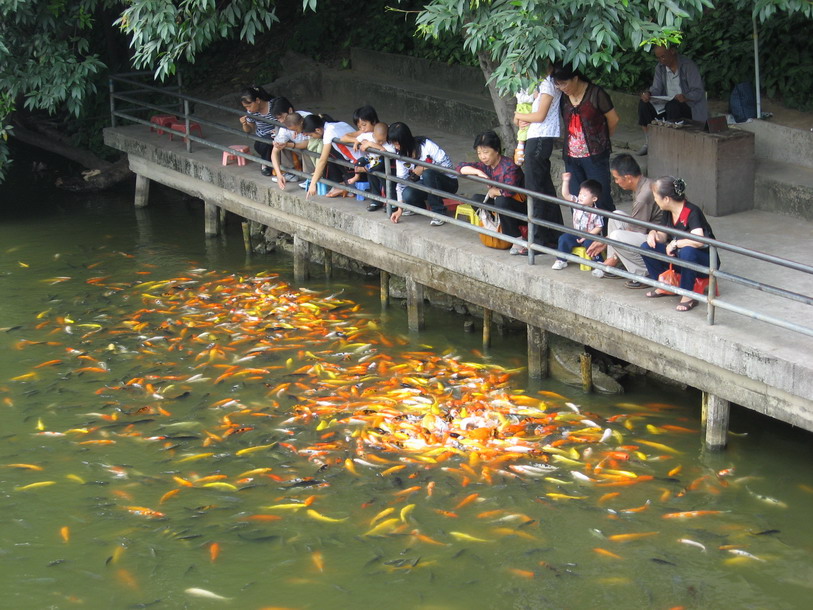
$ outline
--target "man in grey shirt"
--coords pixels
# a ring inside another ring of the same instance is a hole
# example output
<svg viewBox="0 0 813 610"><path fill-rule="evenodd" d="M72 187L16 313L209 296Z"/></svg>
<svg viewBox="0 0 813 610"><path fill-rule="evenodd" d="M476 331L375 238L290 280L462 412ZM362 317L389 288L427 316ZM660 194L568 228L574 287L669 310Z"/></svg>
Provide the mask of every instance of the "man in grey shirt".
<svg viewBox="0 0 813 610"><path fill-rule="evenodd" d="M697 65L685 56L679 55L676 48L657 46L653 50L658 62L651 87L641 94L638 110L638 121L645 133L650 123L658 117L670 122L679 122L685 118L704 123L708 117L708 109L704 84ZM638 154L645 155L648 147L645 145Z"/></svg>
<svg viewBox="0 0 813 610"><path fill-rule="evenodd" d="M650 180L643 176L639 165L630 154L620 154L611 161L611 174L616 184L623 189L633 193L633 205L630 217L640 220L660 224L662 211L655 203ZM606 265L613 267L622 264L627 271L636 275L646 275L646 269L640 253L636 250L610 246L596 241L591 244L586 253L589 258L607 250ZM626 213L616 210L617 218L609 218L608 223L608 237L638 249L646 241L648 229L624 221ZM620 276L605 272L600 269L593 269L593 276L620 280ZM624 284L633 289L644 285L635 280L631 280Z"/></svg>

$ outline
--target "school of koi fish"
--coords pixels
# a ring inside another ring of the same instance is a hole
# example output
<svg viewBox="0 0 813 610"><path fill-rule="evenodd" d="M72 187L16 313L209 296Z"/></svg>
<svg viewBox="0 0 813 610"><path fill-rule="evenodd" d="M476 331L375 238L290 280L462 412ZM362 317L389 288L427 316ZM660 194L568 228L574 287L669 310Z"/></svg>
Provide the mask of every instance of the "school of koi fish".
<svg viewBox="0 0 813 610"><path fill-rule="evenodd" d="M725 468L684 467L685 454L668 443L671 438L700 435L695 421L682 422L678 409L667 404L616 403L612 416L588 412L561 395L543 390L532 394L515 388L519 370L468 360L427 347L413 348L409 338L385 336L378 321L341 296L294 288L270 273L243 277L194 268L182 277L147 282L115 282L105 275L85 280L117 304L115 311L82 314L51 309L39 313L31 328L16 330L20 357L33 362L40 347L62 350L64 356L36 362L30 370L2 383L0 394L7 413L26 418L41 444L23 460L3 460L0 469L17 473L13 493L49 493L67 485L103 485L109 502L100 518L139 523L134 531L160 531L175 544L200 548L202 562L222 562L239 542L302 544L308 553L302 583L349 568L339 554L314 542L336 529L367 550L363 571L405 575L439 569L473 547L483 554L498 541L518 551L501 550L501 578L523 583L566 577L579 571L560 548L539 557L557 535L544 525L549 517L586 507L595 513L595 527L583 533L608 586L632 582L637 578L619 566L644 543L655 565L672 566L687 552L700 554L711 566L769 566L779 530L764 526L771 516L752 519L724 508L726 494L750 495L759 514L787 508L783 500L759 493L760 480ZM142 585L126 566L127 543L100 549L100 562L115 572L122 588L136 590ZM59 478L48 475L53 444L76 455L75 470ZM239 600L239 594L189 585L182 595L214 601ZM223 526L198 533L201 517L228 511ZM147 462L161 464L160 473L143 474L132 458L134 450ZM79 534L67 519L57 538L66 546ZM71 380L72 395L55 399L61 383ZM347 495L366 496L348 512ZM513 502L514 493L528 494L528 502ZM693 606L679 597L670 607ZM48 280L52 285L75 280L61 277ZM389 543L408 550L394 554Z"/></svg>

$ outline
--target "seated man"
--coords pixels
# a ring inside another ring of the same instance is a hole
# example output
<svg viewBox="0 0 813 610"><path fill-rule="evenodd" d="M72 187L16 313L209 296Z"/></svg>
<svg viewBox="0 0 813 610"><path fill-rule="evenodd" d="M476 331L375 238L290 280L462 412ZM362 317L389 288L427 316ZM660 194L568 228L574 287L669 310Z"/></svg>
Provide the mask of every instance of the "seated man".
<svg viewBox="0 0 813 610"><path fill-rule="evenodd" d="M611 174L616 184L623 189L633 193L633 204L631 217L640 220L660 224L662 213L660 209L655 203L650 180L642 175L640 167L633 157L628 154L620 154L611 160ZM640 252L632 249L616 248L596 241L591 244L587 251L587 255L592 258L607 249L607 257L605 264L612 267L622 264L627 271L636 275L646 275L646 269ZM616 210L617 218L610 218L608 222L608 237L636 248L642 246L646 241L648 231L644 228L624 221L625 212ZM620 278L620 276L605 273L602 269L594 269L592 272L595 277ZM645 285L631 279L625 285L631 288L643 287Z"/></svg>
<svg viewBox="0 0 813 610"><path fill-rule="evenodd" d="M697 65L691 60L679 54L675 47L654 46L654 53L658 61L655 71L652 86L641 94L638 111L639 124L646 134L649 123L658 118L671 122L679 122L685 118L704 123L708 117L708 110L704 85ZM649 146L645 144L638 154L646 156Z"/></svg>

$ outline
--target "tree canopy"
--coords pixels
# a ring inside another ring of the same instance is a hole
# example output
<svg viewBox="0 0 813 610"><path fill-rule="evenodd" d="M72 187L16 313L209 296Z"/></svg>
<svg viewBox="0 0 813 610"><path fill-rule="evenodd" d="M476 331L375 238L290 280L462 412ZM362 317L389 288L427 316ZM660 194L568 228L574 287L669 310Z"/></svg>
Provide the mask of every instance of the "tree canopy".
<svg viewBox="0 0 813 610"><path fill-rule="evenodd" d="M148 69L161 79L173 74L180 63L194 63L210 45L224 39L238 39L250 44L278 21L275 0L0 0L0 165L1 182L10 161L6 140L13 129L11 117L24 112L76 117L88 110L88 101L101 89L106 70ZM417 9L416 34L428 38L446 34L460 35L465 51L477 58L489 79L497 107L495 90L505 95L527 85L529 78L540 74L540 65L552 60L568 61L579 67L615 68L618 50L634 49L648 41L676 39L684 25L699 16L715 0L431 0ZM733 0L735 8L764 21L778 13L799 13L813 18L813 0ZM302 10L318 10L318 0L302 0ZM393 0L395 10L402 0Z"/></svg>

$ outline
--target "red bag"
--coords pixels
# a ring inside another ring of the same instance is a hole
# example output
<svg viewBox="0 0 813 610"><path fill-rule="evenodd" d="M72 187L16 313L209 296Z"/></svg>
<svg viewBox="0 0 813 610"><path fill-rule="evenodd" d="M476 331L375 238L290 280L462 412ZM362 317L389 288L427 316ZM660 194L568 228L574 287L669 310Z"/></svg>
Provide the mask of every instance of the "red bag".
<svg viewBox="0 0 813 610"><path fill-rule="evenodd" d="M679 286L681 277L680 273L674 270L673 264L670 264L668 269L659 275L658 280L663 283L673 286ZM655 292L662 295L671 295L675 293L660 288L656 288Z"/></svg>

